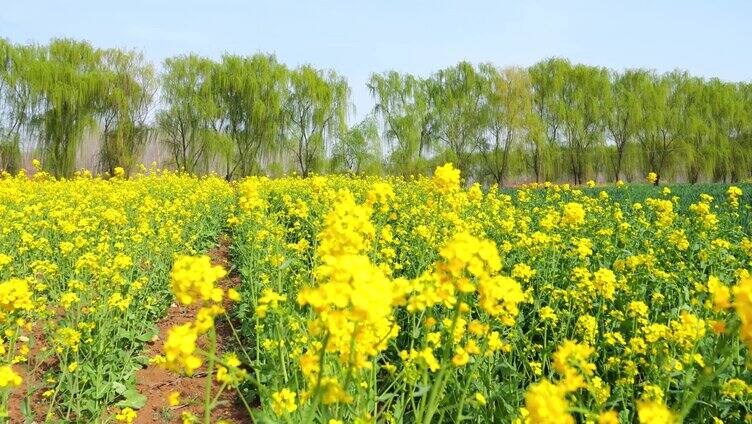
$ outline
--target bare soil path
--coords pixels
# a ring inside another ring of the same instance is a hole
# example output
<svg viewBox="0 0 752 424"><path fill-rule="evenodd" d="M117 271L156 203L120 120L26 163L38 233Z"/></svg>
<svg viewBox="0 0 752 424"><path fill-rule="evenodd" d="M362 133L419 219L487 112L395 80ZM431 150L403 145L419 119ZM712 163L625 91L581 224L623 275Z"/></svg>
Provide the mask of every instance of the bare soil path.
<svg viewBox="0 0 752 424"><path fill-rule="evenodd" d="M135 423L141 424L152 423L169 423L182 422L181 415L187 411L192 413L199 418L203 417L203 403L206 374L206 369L198 369L192 377L181 376L163 369L156 365L150 365L136 372L137 391L147 397L146 404L139 411ZM192 305L187 307L174 303L168 310L166 316L157 323L159 333L157 339L146 346L146 354L150 357L161 353L164 341L170 328L194 320L199 306ZM238 397L236 391L229 389L224 392L220 398L221 402L212 412L212 423L223 420L235 423L248 423L252 422L245 407ZM230 271L229 250L229 241L226 235L222 235L218 246L208 252L214 264L222 265ZM225 321L221 316L216 322L218 353L224 353L232 344L233 334ZM238 275L229 274L218 283L223 288L236 287L240 284ZM180 392L180 404L174 407L169 405L168 396L175 391ZM227 300L224 307L229 311L232 306ZM214 381L214 393L220 386Z"/></svg>

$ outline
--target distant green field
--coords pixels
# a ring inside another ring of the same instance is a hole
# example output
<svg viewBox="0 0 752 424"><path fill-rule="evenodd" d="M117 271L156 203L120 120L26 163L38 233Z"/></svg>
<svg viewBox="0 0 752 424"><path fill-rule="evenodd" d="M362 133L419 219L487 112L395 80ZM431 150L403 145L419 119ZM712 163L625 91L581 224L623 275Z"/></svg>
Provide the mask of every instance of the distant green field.
<svg viewBox="0 0 752 424"><path fill-rule="evenodd" d="M752 183L706 183L690 184L686 183L668 184L656 186L651 184L638 183L626 184L620 188L613 184L598 185L594 188L578 187L581 191L589 195L596 195L602 191L607 192L610 198L623 204L629 204L637 202L641 202L650 197L665 197L663 191L667 186L671 191L669 197L678 197L678 206L680 210L686 209L689 205L698 201L701 194L708 194L714 197L714 203L719 204L725 201L727 189L731 186L739 187L744 193L740 200L740 204L752 206ZM513 195L517 188L506 188L500 191Z"/></svg>
<svg viewBox="0 0 752 424"><path fill-rule="evenodd" d="M649 184L628 184L622 187L617 187L612 184L607 186L598 186L594 188L583 188L584 192L590 194L596 194L601 191L606 191L611 198L622 203L629 203L640 202L649 197L663 196L663 191L667 186L671 191L670 196L677 196L679 199L678 204L681 210L687 207L691 204L698 201L701 194L705 193L714 197L716 204L725 201L727 189L733 185L741 188L744 194L740 201L742 205L752 203L752 184L748 183L731 184L717 183L712 183L690 184L683 183L681 184L672 184L656 186Z"/></svg>
<svg viewBox="0 0 752 424"><path fill-rule="evenodd" d="M713 203L716 208L726 202L728 188L732 186L739 187L744 193L739 200L741 207L739 221L747 233L750 233L750 224L752 220L752 183L706 183L690 184L686 183L668 184L656 186L651 184L641 183L626 184L620 188L613 184L598 185L594 188L578 187L582 192L593 197L602 191L608 193L610 199L623 205L630 205L634 203L641 202L648 198L676 198L676 212L685 212L690 205L699 201L701 193L711 195L714 199ZM501 191L512 195L517 189L508 188ZM670 188L670 194L663 194L666 187Z"/></svg>

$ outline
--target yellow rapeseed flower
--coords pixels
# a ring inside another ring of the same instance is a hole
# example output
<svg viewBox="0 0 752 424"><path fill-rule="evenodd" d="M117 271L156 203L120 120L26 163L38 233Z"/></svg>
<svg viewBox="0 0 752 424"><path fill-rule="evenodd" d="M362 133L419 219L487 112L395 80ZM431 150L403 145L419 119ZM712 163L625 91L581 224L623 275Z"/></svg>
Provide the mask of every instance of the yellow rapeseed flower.
<svg viewBox="0 0 752 424"><path fill-rule="evenodd" d="M284 387L281 391L276 392L272 394L272 408L274 412L278 415L282 415L288 413L294 412L297 408L296 400L296 393Z"/></svg>

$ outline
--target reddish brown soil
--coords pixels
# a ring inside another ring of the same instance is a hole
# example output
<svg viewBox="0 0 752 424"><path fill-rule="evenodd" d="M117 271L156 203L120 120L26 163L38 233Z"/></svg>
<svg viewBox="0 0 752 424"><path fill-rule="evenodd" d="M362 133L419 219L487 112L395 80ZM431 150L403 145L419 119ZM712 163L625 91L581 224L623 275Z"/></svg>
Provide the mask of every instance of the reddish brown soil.
<svg viewBox="0 0 752 424"><path fill-rule="evenodd" d="M147 397L146 405L138 411L137 423L164 423L181 422L181 415L186 411L191 412L199 418L203 418L203 404L206 376L206 369L200 369L191 377L180 376L154 365L149 366L136 372L137 390ZM199 306L185 307L173 304L168 310L167 315L157 324L159 331L158 339L146 347L146 354L150 357L160 353L168 331L172 326L183 324L194 319ZM225 390L220 398L221 402L212 412L212 423L222 419L235 423L246 423L251 422L250 416L234 390ZM233 334L224 319L220 316L217 320L217 345L220 353L228 346L232 344ZM220 242L219 246L209 252L213 263L222 265L229 269L229 254L228 241L224 236ZM239 278L234 275L229 275L218 284L224 288L239 286ZM174 407L169 406L168 397L173 391L180 391L181 404ZM213 384L213 394L220 388L215 380ZM231 306L228 302L225 306L227 310Z"/></svg>

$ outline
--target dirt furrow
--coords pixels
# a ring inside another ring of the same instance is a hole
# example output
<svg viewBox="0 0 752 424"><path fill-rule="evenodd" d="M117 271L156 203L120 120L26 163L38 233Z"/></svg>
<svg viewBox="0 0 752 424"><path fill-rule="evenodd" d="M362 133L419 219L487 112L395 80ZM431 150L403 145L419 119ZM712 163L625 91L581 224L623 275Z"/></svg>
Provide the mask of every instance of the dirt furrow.
<svg viewBox="0 0 752 424"><path fill-rule="evenodd" d="M183 413L190 412L199 417L203 417L203 404L205 385L206 369L199 369L192 377L181 376L165 370L157 365L150 365L136 372L137 391L146 396L146 404L139 411L135 423L167 423L182 422L181 417ZM175 303L169 308L165 317L157 323L158 337L146 347L146 354L150 357L162 353L162 347L170 328L194 320L199 307L198 305L185 306ZM224 391L220 398L220 403L212 412L212 422L224 420L234 423L249 423L251 419L235 391L230 389ZM217 247L208 252L214 265L223 265L230 272L229 241L226 236L222 236ZM217 346L219 355L232 345L233 335L223 317L217 317ZM217 284L224 289L239 286L239 278L231 272ZM172 392L180 392L180 403L176 406L170 406L168 398ZM214 381L213 394L219 389L219 385ZM228 310L233 306L226 301L224 307Z"/></svg>

